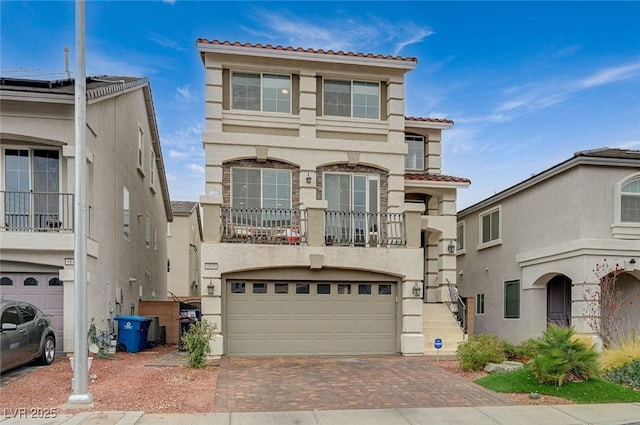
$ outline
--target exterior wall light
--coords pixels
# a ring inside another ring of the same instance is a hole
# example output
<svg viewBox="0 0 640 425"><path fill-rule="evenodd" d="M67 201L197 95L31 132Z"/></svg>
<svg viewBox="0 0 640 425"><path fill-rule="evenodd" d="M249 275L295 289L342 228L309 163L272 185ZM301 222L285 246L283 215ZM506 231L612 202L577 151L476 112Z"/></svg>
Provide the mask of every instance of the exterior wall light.
<svg viewBox="0 0 640 425"><path fill-rule="evenodd" d="M207 286L207 291L209 296L213 296L214 294L215 285L213 283L211 279L208 285Z"/></svg>
<svg viewBox="0 0 640 425"><path fill-rule="evenodd" d="M413 287L412 290L414 297L418 298L419 296L420 298L421 289L417 282L415 282Z"/></svg>
<svg viewBox="0 0 640 425"><path fill-rule="evenodd" d="M307 173L306 179L306 183L309 184L313 183L312 182L312 179L309 173Z"/></svg>
<svg viewBox="0 0 640 425"><path fill-rule="evenodd" d="M447 248L448 249L448 253L453 254L455 251L456 246L455 245L453 240L451 240Z"/></svg>

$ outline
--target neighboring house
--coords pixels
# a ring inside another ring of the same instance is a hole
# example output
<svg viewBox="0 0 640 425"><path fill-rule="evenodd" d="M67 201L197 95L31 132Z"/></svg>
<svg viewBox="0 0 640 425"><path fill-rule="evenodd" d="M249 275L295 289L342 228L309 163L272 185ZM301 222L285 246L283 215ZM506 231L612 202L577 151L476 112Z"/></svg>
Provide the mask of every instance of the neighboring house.
<svg viewBox="0 0 640 425"><path fill-rule="evenodd" d="M456 189L469 186L469 180L441 175L441 132L453 126L452 120L405 117L405 74L416 67L417 59L366 54L200 40L196 42L206 71L206 122L203 137L206 161L206 187L202 197L204 240L202 247L202 308L204 316L216 325L217 333L212 343L215 355L395 354L422 355L434 342L425 340L424 321L454 320L449 309L425 318L423 302L449 302L449 284L456 284L455 241Z"/></svg>
<svg viewBox="0 0 640 425"><path fill-rule="evenodd" d="M107 330L114 315L136 314L138 300L166 299L166 224L172 216L150 87L147 78L101 76L87 78L86 136L87 168L86 182L87 221L87 314L102 330ZM74 168L75 138L74 115L74 83L73 79L48 81L3 78L0 83L0 190L0 212L2 219L0 230L0 247L1 291L4 298L29 301L56 317L59 333L58 350L73 351L74 324L73 320L74 292L73 269L74 247Z"/></svg>
<svg viewBox="0 0 640 425"><path fill-rule="evenodd" d="M202 228L199 203L190 201L172 201L173 222L168 223L167 240L168 261L167 266L167 282L168 298L179 297L191 297L200 295L198 288L200 284L200 257L202 237Z"/></svg>
<svg viewBox="0 0 640 425"><path fill-rule="evenodd" d="M593 270L606 259L612 268L617 262L625 271L617 277L619 286L634 303L624 314L625 328L630 325L640 329L640 263L640 191L640 151L605 148L574 153L573 157L459 212L458 217L458 283L461 294L475 299L475 333L492 333L513 343L540 336L549 322L565 326L575 326L579 333L592 333L585 315L586 300L600 281Z"/></svg>

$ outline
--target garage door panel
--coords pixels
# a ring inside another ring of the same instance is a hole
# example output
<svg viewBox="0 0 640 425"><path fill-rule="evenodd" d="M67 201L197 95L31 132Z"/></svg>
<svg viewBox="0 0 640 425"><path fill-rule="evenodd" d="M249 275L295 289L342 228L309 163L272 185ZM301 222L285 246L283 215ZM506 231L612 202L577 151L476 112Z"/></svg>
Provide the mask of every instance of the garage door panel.
<svg viewBox="0 0 640 425"><path fill-rule="evenodd" d="M325 292L330 285L330 293L319 293L317 283L309 283L309 294L296 294L296 284L269 281L266 293L254 294L250 283L246 284L247 291L243 293L230 293L235 282L228 282L227 287L226 342L229 355L302 355L395 354L396 321L395 284L388 283L381 290L378 284L329 283L322 283L320 291ZM288 287L288 293L276 293L276 288L280 291Z"/></svg>

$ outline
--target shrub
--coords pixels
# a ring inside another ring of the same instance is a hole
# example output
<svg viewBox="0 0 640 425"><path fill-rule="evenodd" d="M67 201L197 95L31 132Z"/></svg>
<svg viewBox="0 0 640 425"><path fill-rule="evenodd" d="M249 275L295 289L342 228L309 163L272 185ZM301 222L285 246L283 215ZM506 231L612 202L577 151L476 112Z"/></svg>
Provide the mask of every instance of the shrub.
<svg viewBox="0 0 640 425"><path fill-rule="evenodd" d="M534 357L536 352L536 340L532 339L529 339L522 342L518 345L514 345L507 342L506 341L502 343L502 347L507 360L510 360L526 362Z"/></svg>
<svg viewBox="0 0 640 425"><path fill-rule="evenodd" d="M565 381L586 380L599 375L598 353L593 350L594 346L588 347L585 343L575 336L575 329L550 325L546 331L537 341L537 353L531 364L531 373L539 383L555 384L560 387Z"/></svg>
<svg viewBox="0 0 640 425"><path fill-rule="evenodd" d="M213 335L215 329L215 325L211 325L207 320L202 319L190 324L188 332L182 336L181 340L189 355L189 367L194 368L202 368L205 364L207 355L210 354L211 350L209 342Z"/></svg>
<svg viewBox="0 0 640 425"><path fill-rule="evenodd" d="M621 366L615 367L605 371L604 378L609 381L617 384L624 385L637 390L640 390L640 359L636 359Z"/></svg>
<svg viewBox="0 0 640 425"><path fill-rule="evenodd" d="M470 336L468 340L458 345L456 353L459 363L461 369L474 371L483 369L489 362L502 363L505 359L505 355L501 344L495 335L489 334L479 334Z"/></svg>
<svg viewBox="0 0 640 425"><path fill-rule="evenodd" d="M605 349L602 354L601 362L603 369L607 370L612 369L619 368L636 360L640 360L640 338L636 332L633 332L630 336L614 343L613 348Z"/></svg>

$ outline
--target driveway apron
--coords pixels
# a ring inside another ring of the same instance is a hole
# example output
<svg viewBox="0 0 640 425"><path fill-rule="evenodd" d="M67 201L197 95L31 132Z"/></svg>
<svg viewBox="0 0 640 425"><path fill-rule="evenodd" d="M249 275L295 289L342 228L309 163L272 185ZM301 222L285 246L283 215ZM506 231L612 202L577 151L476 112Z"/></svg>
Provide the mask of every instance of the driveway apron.
<svg viewBox="0 0 640 425"><path fill-rule="evenodd" d="M360 356L356 357L297 357L275 358L226 358L221 361L216 394L216 410L233 412L350 409L379 409L383 408L507 406L516 404L504 397L428 363L429 359L422 357L380 356Z"/></svg>

